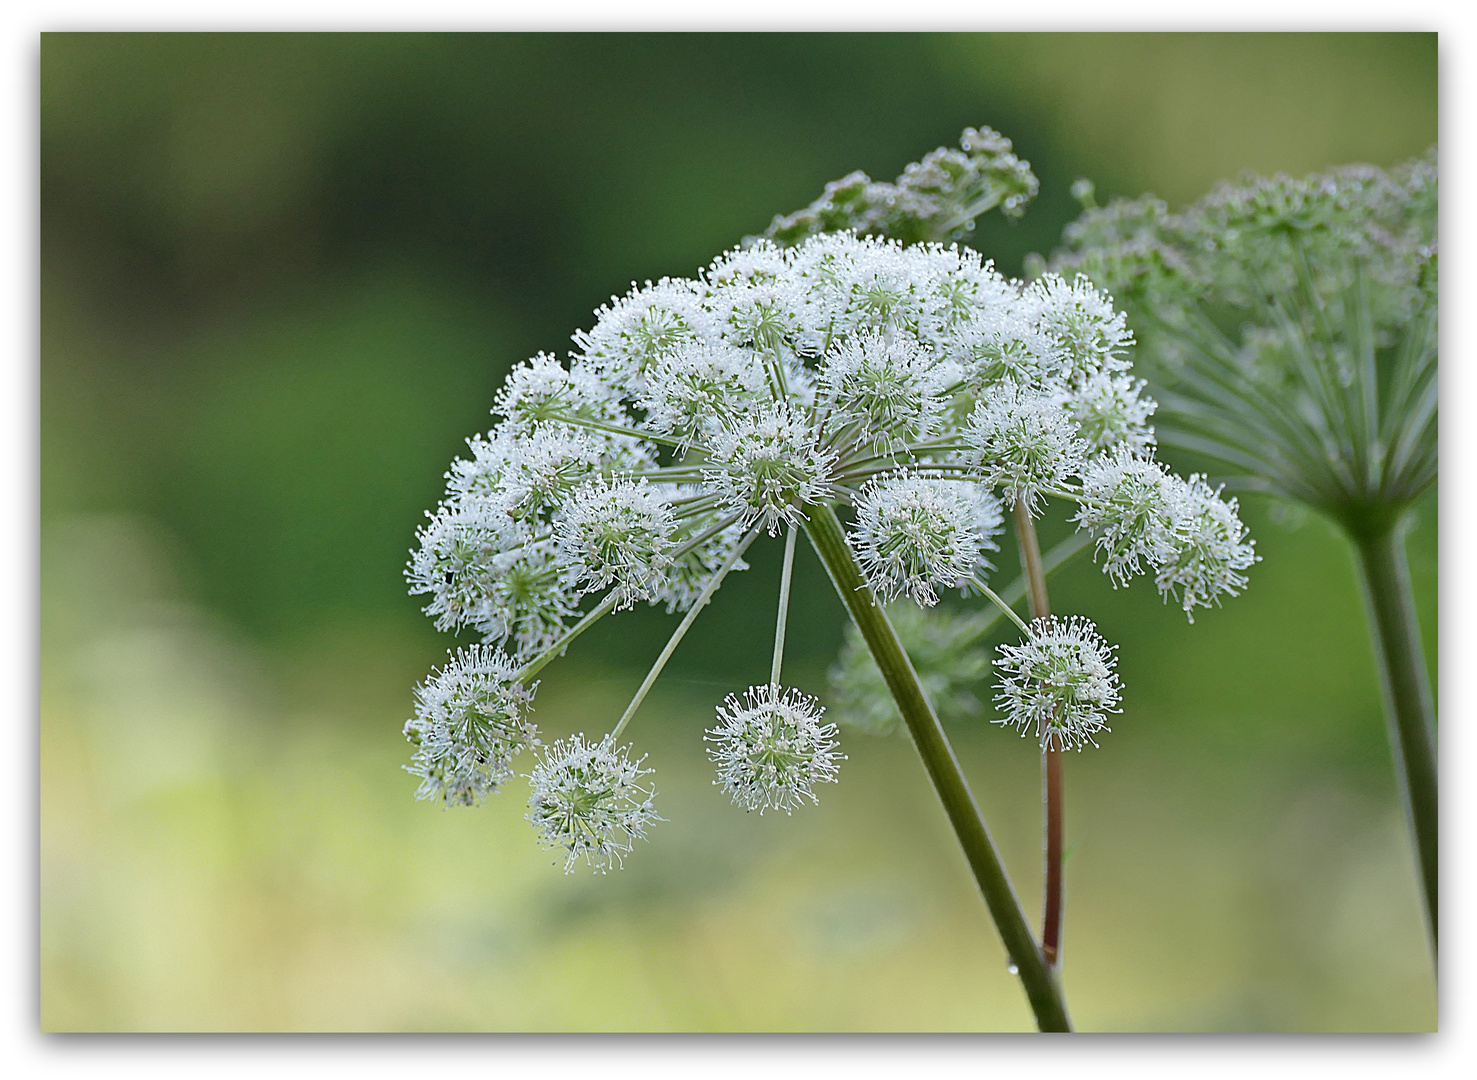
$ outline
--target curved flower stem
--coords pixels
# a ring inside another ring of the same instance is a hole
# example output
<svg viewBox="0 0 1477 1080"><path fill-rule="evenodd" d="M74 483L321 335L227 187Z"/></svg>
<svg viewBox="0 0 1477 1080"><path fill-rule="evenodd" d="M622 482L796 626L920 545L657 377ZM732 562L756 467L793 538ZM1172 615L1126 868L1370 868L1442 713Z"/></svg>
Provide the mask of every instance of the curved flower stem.
<svg viewBox="0 0 1477 1080"><path fill-rule="evenodd" d="M1365 600L1379 668L1390 739L1404 811L1414 839L1422 883L1430 944L1434 960L1438 938L1438 786L1435 715L1404 548L1404 536L1409 523L1408 518L1366 531L1349 530L1358 554Z"/></svg>
<svg viewBox="0 0 1477 1080"><path fill-rule="evenodd" d="M885 679L910 732L1029 999L1039 1028L1044 1031L1071 1031L1070 1019L1059 983L1040 950L954 752L886 613L866 584L834 509L828 505L812 506L806 530L817 553Z"/></svg>
<svg viewBox="0 0 1477 1080"><path fill-rule="evenodd" d="M1063 838L1064 826L1064 783L1061 748L1049 745L1043 747L1042 758L1045 847L1043 919L1042 924L1042 951L1053 968L1059 968L1064 908ZM1023 572L1027 580L1033 620L1044 618L1051 613L1039 541L1029 509L1023 501L1017 501L1013 512Z"/></svg>

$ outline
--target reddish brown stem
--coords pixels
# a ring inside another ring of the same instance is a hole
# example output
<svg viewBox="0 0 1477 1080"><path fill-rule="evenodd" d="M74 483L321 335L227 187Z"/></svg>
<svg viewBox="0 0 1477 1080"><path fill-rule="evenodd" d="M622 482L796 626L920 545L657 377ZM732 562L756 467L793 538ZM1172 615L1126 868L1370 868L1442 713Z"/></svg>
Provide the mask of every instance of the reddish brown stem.
<svg viewBox="0 0 1477 1080"><path fill-rule="evenodd" d="M1063 870L1064 794L1062 754L1059 749L1049 748L1043 751L1044 855L1044 893L1041 943L1044 956L1053 969L1059 967L1063 917L1064 874ZM1033 619L1045 618L1051 612L1039 542L1030 512L1023 502L1017 502L1013 513L1023 572L1028 582Z"/></svg>
<svg viewBox="0 0 1477 1080"><path fill-rule="evenodd" d="M1042 931L1042 950L1048 962L1054 967L1058 966L1063 917L1063 824L1064 812L1062 750L1050 748L1043 755L1043 777L1045 812L1045 889Z"/></svg>

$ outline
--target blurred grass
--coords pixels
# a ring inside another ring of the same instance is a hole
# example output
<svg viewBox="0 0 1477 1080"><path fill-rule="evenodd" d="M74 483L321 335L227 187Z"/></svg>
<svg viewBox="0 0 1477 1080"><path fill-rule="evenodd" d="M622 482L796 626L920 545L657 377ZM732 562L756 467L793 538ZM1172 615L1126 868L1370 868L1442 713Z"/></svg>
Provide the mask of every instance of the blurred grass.
<svg viewBox="0 0 1477 1080"><path fill-rule="evenodd" d="M1030 1017L920 769L903 740L848 736L842 781L794 819L740 814L713 788L698 736L717 693L676 683L655 695L633 732L657 771L663 822L618 875L565 877L531 841L521 779L477 812L438 811L412 801L398 738L415 651L388 626L345 626L287 664L274 664L180 594L159 541L138 521L101 518L60 521L44 535L42 1024L45 1029L1022 1030ZM1363 712L1369 763L1355 771L1325 753L1348 738L1337 726L1299 726L1300 702L1272 718L1244 714L1244 698L1214 707L1130 678L1130 705L1101 751L1069 762L1072 858L1067 984L1079 1026L1093 1030L1425 1030L1435 1013L1405 838L1379 757L1379 716ZM1037 844L1035 756L1030 745L979 722L953 726L958 748L1021 889L1034 879ZM588 649L551 669L538 698L538 719L551 736L599 726L619 712L636 674L602 667ZM1189 668L1200 644L1184 634L1151 661L1172 671Z"/></svg>
<svg viewBox="0 0 1477 1080"><path fill-rule="evenodd" d="M989 222L974 241L1012 273L1074 214L1067 185L1085 172L1104 194L1149 190L1182 201L1243 166L1299 172L1357 158L1388 165L1435 139L1434 35L492 35L67 35L42 38L41 1026L46 1029L970 1030L1026 1028L1030 1015L907 741L846 736L841 782L794 818L742 815L717 793L698 738L717 700L766 671L778 545L765 545L698 623L632 731L656 768L663 822L618 875L565 877L531 842L520 779L478 812L440 812L412 801L400 731L412 687L452 643L429 626L399 578L411 534L508 366L538 348L558 348L594 305L632 278L684 273L857 166L886 177L968 124L991 123L1013 138L1044 180L1042 197L1018 227ZM1131 1030L1422 1030L1436 1025L1429 965L1351 558L1330 528L1256 501L1245 508L1262 556L1248 593L1190 627L1142 586L1116 592L1085 562L1053 579L1057 607L1090 613L1120 649L1127 706L1101 750L1070 760L1067 992L1080 1028ZM605 622L545 674L537 717L547 732L598 731L616 717L671 621L645 609ZM1029 912L1036 907L1039 797L1033 748L982 721L950 727ZM840 636L842 610L809 554L798 561L788 669L798 685L819 691ZM1426 646L1435 666L1435 498L1410 543Z"/></svg>

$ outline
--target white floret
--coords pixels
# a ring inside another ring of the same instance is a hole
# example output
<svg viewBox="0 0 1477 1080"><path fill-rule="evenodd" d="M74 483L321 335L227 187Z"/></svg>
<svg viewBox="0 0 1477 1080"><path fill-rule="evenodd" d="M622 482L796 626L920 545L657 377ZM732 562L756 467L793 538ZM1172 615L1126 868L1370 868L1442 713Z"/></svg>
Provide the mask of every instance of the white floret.
<svg viewBox="0 0 1477 1080"><path fill-rule="evenodd" d="M712 438L711 456L703 474L705 483L730 512L741 514L746 524L760 518L773 536L783 524L798 524L804 519L803 508L831 495L830 471L836 460L836 452L816 446L816 434L802 414L782 403L774 403L745 415Z"/></svg>
<svg viewBox="0 0 1477 1080"><path fill-rule="evenodd" d="M578 614L579 593L568 588L566 567L551 537L543 536L500 551L491 560L491 565L484 579L484 596L469 622L488 642L511 642L518 657L524 658L542 651L562 636L569 620Z"/></svg>
<svg viewBox="0 0 1477 1080"><path fill-rule="evenodd" d="M1057 274L1045 274L1029 287L1024 298L1033 310L1035 325L1058 341L1062 347L1063 368L1057 373L1063 382L1074 383L1099 373L1125 370L1131 365L1125 354L1135 339L1127 326L1127 314L1115 309L1111 297L1097 290L1085 276L1078 274L1070 284Z"/></svg>
<svg viewBox="0 0 1477 1080"><path fill-rule="evenodd" d="M856 525L849 538L871 588L887 601L904 593L921 606L933 606L938 600L937 589L958 587L989 567L984 551L996 548L993 537L1002 522L997 501L972 483L900 473L870 482L856 500Z"/></svg>
<svg viewBox="0 0 1477 1080"><path fill-rule="evenodd" d="M540 745L537 730L528 717L534 690L515 679L517 664L499 650L475 645L457 652L444 667L415 689L415 715L404 727L405 736L416 748L406 769L422 780L415 797L455 805L476 806L512 775L511 760L525 747Z"/></svg>
<svg viewBox="0 0 1477 1080"><path fill-rule="evenodd" d="M1157 402L1142 394L1147 383L1127 375L1100 373L1090 377L1067 394L1064 405L1076 424L1079 435L1093 451L1100 451L1123 445L1138 453L1151 453L1155 443L1154 429L1146 421L1157 410Z"/></svg>
<svg viewBox="0 0 1477 1080"><path fill-rule="evenodd" d="M650 598L670 562L675 521L670 508L658 490L644 480L619 479L612 482L599 477L573 492L555 522L555 541L559 559L568 571L572 582L588 591L614 585L617 592L617 609L628 608L638 600Z"/></svg>
<svg viewBox="0 0 1477 1080"><path fill-rule="evenodd" d="M653 807L655 791L641 780L653 771L642 767L644 757L631 760L629 747L617 747L609 734L598 743L588 742L582 732L554 742L528 776L531 790L527 817L543 847L563 849L566 853L563 869L568 874L581 859L598 874L621 866L635 839L645 839L647 826L660 820Z"/></svg>
<svg viewBox="0 0 1477 1080"><path fill-rule="evenodd" d="M732 249L716 257L702 273L702 282L712 291L736 285L767 284L783 279L795 279L792 250L781 248L771 240L760 238L750 246Z"/></svg>
<svg viewBox="0 0 1477 1080"><path fill-rule="evenodd" d="M568 370L551 354L540 352L533 358L517 366L510 372L495 399L494 414L504 419L517 431L525 433L555 417L575 414L586 403L580 389L572 379Z"/></svg>
<svg viewBox="0 0 1477 1080"><path fill-rule="evenodd" d="M1118 587L1149 568L1159 568L1174 556L1176 549L1175 525L1182 511L1184 485L1158 462L1133 452L1128 445L1121 445L1111 453L1095 457L1082 471L1081 502L1074 520L1095 535L1097 552L1104 557L1103 569Z"/></svg>
<svg viewBox="0 0 1477 1080"><path fill-rule="evenodd" d="M664 278L654 284L634 285L626 297L614 298L596 312L596 323L590 330L577 333L574 340L585 360L613 390L625 395L638 394L645 385L648 370L657 360L693 343L717 342L721 326L707 305L698 284L690 280Z"/></svg>
<svg viewBox="0 0 1477 1080"><path fill-rule="evenodd" d="M765 365L751 351L724 343L712 344L692 343L654 361L638 404L647 411L646 423L655 433L678 438L686 445L749 407L766 386Z"/></svg>
<svg viewBox="0 0 1477 1080"><path fill-rule="evenodd" d="M1087 445L1078 437L1072 419L1054 396L1033 391L1007 381L987 389L971 416L963 436L972 459L978 464L982 482L1001 489L1007 502L1023 501L1034 514L1042 492L1060 487L1081 468L1087 456Z"/></svg>
<svg viewBox="0 0 1477 1080"><path fill-rule="evenodd" d="M1097 745L1095 735L1108 730L1107 714L1117 712L1122 687L1114 670L1116 646L1107 645L1087 618L1049 616L1030 623L1026 640L1019 645L1001 645L994 665L1001 676L995 701L1003 713L994 723L1017 727L1023 736L1034 733L1043 749L1081 749L1084 744Z"/></svg>
<svg viewBox="0 0 1477 1080"><path fill-rule="evenodd" d="M1220 488L1211 488L1202 476L1192 475L1188 481L1178 481L1180 492L1173 530L1172 553L1157 567L1156 584L1162 594L1177 596L1188 619L1193 623L1195 607L1218 605L1222 596L1236 596L1248 583L1243 572L1259 560L1245 526L1239 519L1237 501L1220 499Z"/></svg>
<svg viewBox="0 0 1477 1080"><path fill-rule="evenodd" d="M807 799L816 804L815 784L836 781L842 755L837 752L836 725L821 722L825 711L815 699L791 688L782 693L777 685L751 686L742 702L732 694L717 709L717 724L705 734L710 759L717 765L718 779L713 781L746 810L782 809L788 814Z"/></svg>
<svg viewBox="0 0 1477 1080"><path fill-rule="evenodd" d="M951 380L949 370L942 367L938 357L909 334L864 332L840 342L825 355L821 371L821 399L834 409L833 422L850 421L862 425L861 439L879 449L925 440L933 433L946 404L941 395Z"/></svg>
<svg viewBox="0 0 1477 1080"><path fill-rule="evenodd" d="M540 429L520 440L506 465L500 488L505 497L508 515L515 520L523 520L546 515L560 507L575 489L599 473L607 455L607 448L603 440L585 430L567 427Z"/></svg>
<svg viewBox="0 0 1477 1080"><path fill-rule="evenodd" d="M679 556L674 556L650 598L650 603L664 605L668 614L687 611L740 543L746 530L740 523L734 523ZM680 547L686 546L687 540L708 531L719 523L721 516L710 512L680 520L672 541ZM670 497L674 499L701 491L696 485L683 485ZM741 557L729 568L729 573L747 570L749 565Z"/></svg>
<svg viewBox="0 0 1477 1080"><path fill-rule="evenodd" d="M479 622L485 614L489 579L496 559L507 538L458 506L443 504L416 533L417 547L413 549L405 573L411 595L429 594L431 598L422 611L434 618L437 630L453 630Z"/></svg>

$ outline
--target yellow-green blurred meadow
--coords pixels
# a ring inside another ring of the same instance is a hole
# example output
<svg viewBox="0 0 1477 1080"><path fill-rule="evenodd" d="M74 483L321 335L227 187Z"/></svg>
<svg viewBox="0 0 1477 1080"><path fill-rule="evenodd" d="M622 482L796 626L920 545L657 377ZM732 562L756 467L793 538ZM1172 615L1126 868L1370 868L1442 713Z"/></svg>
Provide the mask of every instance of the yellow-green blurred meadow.
<svg viewBox="0 0 1477 1080"><path fill-rule="evenodd" d="M1011 274L1075 215L1069 184L1090 175L1101 197L1152 190L1178 204L1243 168L1300 173L1355 159L1386 165L1423 151L1436 137L1435 35L43 35L41 49L41 324L40 1019L43 1030L982 1031L1029 1029L1030 1011L907 737L844 733L841 780L795 816L743 814L715 788L700 736L718 700L767 671L779 553L762 547L700 620L630 733L656 770L660 822L619 873L564 875L525 824L521 778L475 812L415 803L400 730L418 682L455 642L431 628L399 576L415 528L508 367L539 349L561 349L595 306L632 280L686 273L855 167L885 178L972 123L1000 128L1041 176L1042 194L1021 223L983 222L974 242ZM1092 615L1119 649L1126 707L1101 747L1067 762L1068 894L1064 984L1079 1029L1135 1031L1432 1030L1437 1022L1432 971L1350 553L1323 522L1250 498L1243 507L1262 556L1247 594L1189 625L1143 586L1117 592L1084 560L1053 580L1054 602ZM544 674L535 716L548 736L611 726L671 626L655 609L608 619ZM978 718L946 723L1029 912L1039 892L1039 793L1035 747ZM801 553L791 625L794 681L821 693L844 615L813 557ZM1430 500L1411 539L1412 570L1434 671L1437 507Z"/></svg>

